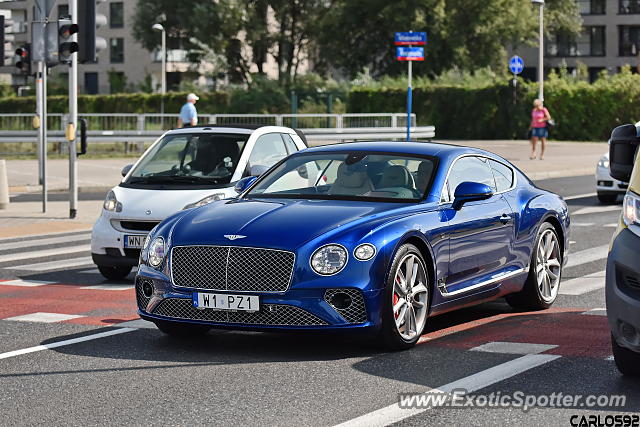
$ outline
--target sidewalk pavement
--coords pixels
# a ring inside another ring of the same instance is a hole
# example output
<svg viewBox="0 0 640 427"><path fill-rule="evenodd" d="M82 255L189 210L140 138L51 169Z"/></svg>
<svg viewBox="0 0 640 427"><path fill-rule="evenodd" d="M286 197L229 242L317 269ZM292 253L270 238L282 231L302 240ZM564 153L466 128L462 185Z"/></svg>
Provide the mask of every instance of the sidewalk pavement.
<svg viewBox="0 0 640 427"><path fill-rule="evenodd" d="M608 150L607 143L561 142L549 141L544 160L529 160L530 149L528 141L518 140L492 140L490 141L442 141L450 144L471 146L496 153L511 161L532 179L536 180L550 178L589 175L594 173L599 158ZM47 215L41 213L42 206L40 202L29 202L11 203L9 209L0 211L0 238L14 237L26 235L89 229L99 214L102 200L79 201L77 218L73 220L68 219L69 202L49 202ZM78 160L78 180L80 192L106 192L121 181L120 171L122 167L133 162L132 158L94 159L82 159ZM38 181L38 165L36 160L7 160L8 176L11 195L41 191ZM68 160L48 160L47 169L48 187L51 192L68 190Z"/></svg>

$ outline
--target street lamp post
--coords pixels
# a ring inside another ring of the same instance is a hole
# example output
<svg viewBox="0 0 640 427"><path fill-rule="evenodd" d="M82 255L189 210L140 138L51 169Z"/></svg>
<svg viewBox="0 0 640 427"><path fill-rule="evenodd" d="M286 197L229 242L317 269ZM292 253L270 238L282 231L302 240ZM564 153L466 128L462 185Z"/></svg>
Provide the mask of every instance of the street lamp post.
<svg viewBox="0 0 640 427"><path fill-rule="evenodd" d="M156 31L160 31L162 36L161 49L161 56L162 54L161 62L162 66L161 89L162 96L166 94L166 31L162 24L157 23L152 26L152 29Z"/></svg>
<svg viewBox="0 0 640 427"><path fill-rule="evenodd" d="M539 91L538 98L543 101L544 99L544 32L544 8L545 0L530 0L534 4L539 4L539 47L538 70L538 75Z"/></svg>

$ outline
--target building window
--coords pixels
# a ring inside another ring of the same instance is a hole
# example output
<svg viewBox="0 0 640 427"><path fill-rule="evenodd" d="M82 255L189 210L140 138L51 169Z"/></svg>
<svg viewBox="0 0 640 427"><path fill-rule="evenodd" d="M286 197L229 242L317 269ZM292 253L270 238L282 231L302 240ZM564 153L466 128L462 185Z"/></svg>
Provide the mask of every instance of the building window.
<svg viewBox="0 0 640 427"><path fill-rule="evenodd" d="M605 26L584 26L581 34L577 37L570 36L565 34L558 34L547 43L547 53L549 56L564 57L596 56L605 56L606 52L605 47Z"/></svg>
<svg viewBox="0 0 640 427"><path fill-rule="evenodd" d="M602 15L606 14L606 0L578 0L578 5L580 14L585 15Z"/></svg>
<svg viewBox="0 0 640 427"><path fill-rule="evenodd" d="M619 56L634 56L638 55L640 46L640 26L619 26Z"/></svg>
<svg viewBox="0 0 640 427"><path fill-rule="evenodd" d="M97 94L99 89L98 78L98 72L86 72L84 75L84 92L87 94Z"/></svg>
<svg viewBox="0 0 640 427"><path fill-rule="evenodd" d="M123 2L114 2L109 5L110 14L109 18L110 28L124 28L124 11Z"/></svg>
<svg viewBox="0 0 640 427"><path fill-rule="evenodd" d="M640 14L640 0L619 0L619 14Z"/></svg>
<svg viewBox="0 0 640 427"><path fill-rule="evenodd" d="M602 72L606 68L602 67L589 67L588 70L589 79L590 83L592 83L596 81L600 76Z"/></svg>
<svg viewBox="0 0 640 427"><path fill-rule="evenodd" d="M110 38L110 63L124 63L124 38Z"/></svg>
<svg viewBox="0 0 640 427"><path fill-rule="evenodd" d="M66 18L70 17L69 10L69 6L67 5L58 5L58 17L59 19Z"/></svg>
<svg viewBox="0 0 640 427"><path fill-rule="evenodd" d="M110 88L110 93L114 94L115 93L121 93L125 92L127 84L127 78L124 72L118 72L113 70L108 72L108 76Z"/></svg>

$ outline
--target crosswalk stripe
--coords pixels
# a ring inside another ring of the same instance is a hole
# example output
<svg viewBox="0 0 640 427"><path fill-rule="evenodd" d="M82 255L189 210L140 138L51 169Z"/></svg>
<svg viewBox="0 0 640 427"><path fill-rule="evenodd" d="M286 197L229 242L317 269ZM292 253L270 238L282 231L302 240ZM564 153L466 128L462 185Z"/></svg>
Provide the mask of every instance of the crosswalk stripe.
<svg viewBox="0 0 640 427"><path fill-rule="evenodd" d="M77 245L75 246L71 246L42 250L26 252L22 252L0 256L0 263L22 260L46 257L49 256L63 255L81 252L87 252L91 249L91 245Z"/></svg>
<svg viewBox="0 0 640 427"><path fill-rule="evenodd" d="M18 279L16 280L0 281L0 286L7 286L30 287L35 287L47 285L55 283L56 282L44 281L38 281L24 280Z"/></svg>
<svg viewBox="0 0 640 427"><path fill-rule="evenodd" d="M43 323L53 323L85 317L81 315L76 315L55 313L38 312L7 318L3 320L14 321L30 322Z"/></svg>
<svg viewBox="0 0 640 427"><path fill-rule="evenodd" d="M595 247L569 254L568 260L564 268L574 267L602 259L606 258L608 255L609 245L603 245L601 246Z"/></svg>
<svg viewBox="0 0 640 427"><path fill-rule="evenodd" d="M91 257L84 257L80 258L74 258L66 260L54 261L37 263L22 265L8 267L4 267L5 269L14 270L44 271L53 270L63 268L68 268L89 265L93 264L93 261Z"/></svg>
<svg viewBox="0 0 640 427"><path fill-rule="evenodd" d="M596 193L584 193L586 194L581 194L570 196L563 197L564 200L566 201L584 198L596 196Z"/></svg>
<svg viewBox="0 0 640 427"><path fill-rule="evenodd" d="M580 314L587 315L596 315L605 316L607 315L606 308L595 308L591 309Z"/></svg>
<svg viewBox="0 0 640 427"><path fill-rule="evenodd" d="M571 214L571 216L587 214L600 213L616 211L620 212L622 208L618 205L612 205L606 206L591 206L582 208L577 210Z"/></svg>
<svg viewBox="0 0 640 427"><path fill-rule="evenodd" d="M16 242L8 243L0 243L0 251L9 250L13 250L22 248L33 247L55 244L76 242L89 240L91 238L90 234L83 234L81 235L77 235L61 237L55 237L31 240L20 241Z"/></svg>
<svg viewBox="0 0 640 427"><path fill-rule="evenodd" d="M79 288L81 289L92 290L102 290L119 291L132 289L136 286L132 285L111 285L108 284L104 285L93 285Z"/></svg>
<svg viewBox="0 0 640 427"><path fill-rule="evenodd" d="M559 294L564 295L574 295L572 296L581 295L593 291L604 288L604 284L606 272L605 271L601 271L592 274L572 279L567 281L563 281L560 286Z"/></svg>
<svg viewBox="0 0 640 427"><path fill-rule="evenodd" d="M87 229L71 230L59 232L44 233L35 235L30 235L24 236L30 240L26 241L32 241L37 240L41 238L64 235L71 235L71 237L78 233L84 233L86 234L91 232L91 228ZM0 239L0 243L3 243L12 241L16 241L17 237L11 237L5 238Z"/></svg>
<svg viewBox="0 0 640 427"><path fill-rule="evenodd" d="M594 225L594 223L587 223L571 222L571 226L574 227L589 227Z"/></svg>

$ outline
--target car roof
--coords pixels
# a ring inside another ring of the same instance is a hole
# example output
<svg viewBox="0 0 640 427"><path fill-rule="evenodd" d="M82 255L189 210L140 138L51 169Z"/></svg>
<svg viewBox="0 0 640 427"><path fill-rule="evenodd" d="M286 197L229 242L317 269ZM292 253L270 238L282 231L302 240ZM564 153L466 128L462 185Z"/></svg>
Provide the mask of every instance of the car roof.
<svg viewBox="0 0 640 427"><path fill-rule="evenodd" d="M183 128L176 128L167 132L172 134L177 133L191 133L210 132L231 133L250 134L259 129L266 128L273 128L273 132L284 132L285 130L289 132L293 131L299 134L301 133L299 130L286 127L260 124L201 124L203 125L191 126Z"/></svg>
<svg viewBox="0 0 640 427"><path fill-rule="evenodd" d="M411 154L442 157L455 157L466 154L478 154L487 155L491 157L499 157L492 153L480 149L437 142L421 142L389 141L370 141L366 142L352 142L337 144L327 145L306 149L303 153L318 152L362 151L385 152L389 152L403 154Z"/></svg>

